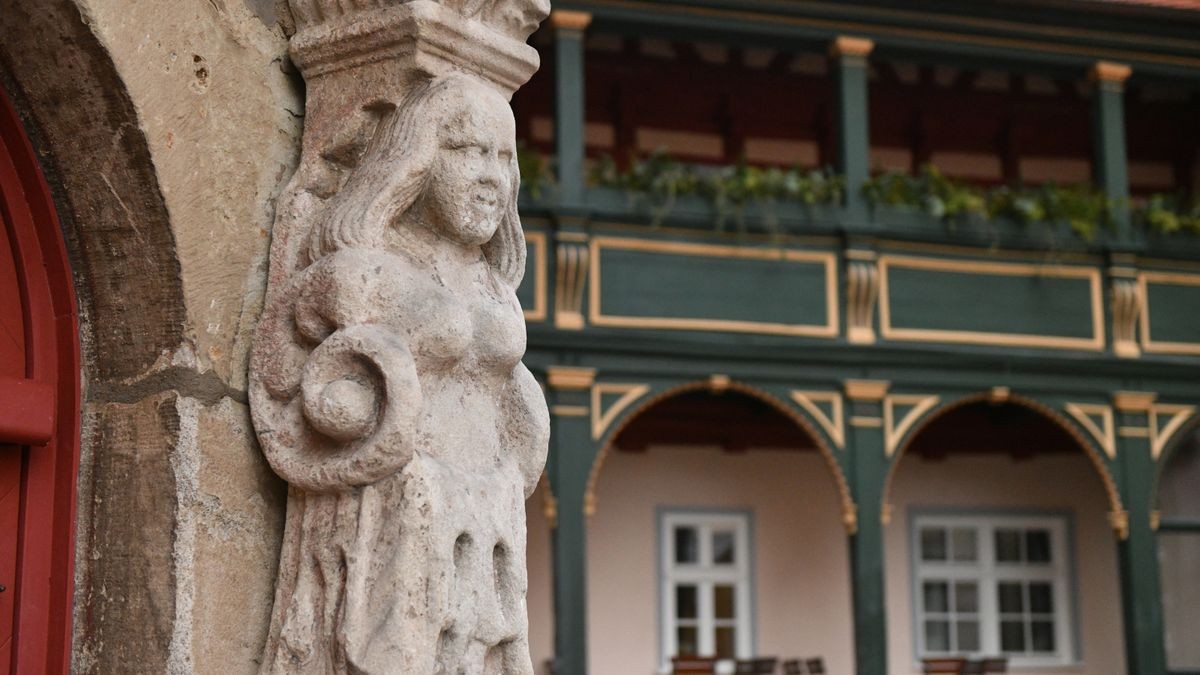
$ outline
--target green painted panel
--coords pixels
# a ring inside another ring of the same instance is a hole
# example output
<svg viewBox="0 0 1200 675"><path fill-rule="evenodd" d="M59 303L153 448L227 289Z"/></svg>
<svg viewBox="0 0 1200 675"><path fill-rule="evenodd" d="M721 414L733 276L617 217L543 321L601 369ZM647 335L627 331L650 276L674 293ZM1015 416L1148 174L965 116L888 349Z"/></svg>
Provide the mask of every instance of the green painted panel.
<svg viewBox="0 0 1200 675"><path fill-rule="evenodd" d="M725 247L683 246L678 250L643 250L641 245L655 246L649 242L639 242L627 248L622 245L602 245L597 249L600 302L593 308L592 323L611 326L834 336L837 331L835 284L831 283L835 262L831 254L788 252L758 249L738 249L735 256Z"/></svg>
<svg viewBox="0 0 1200 675"><path fill-rule="evenodd" d="M517 290L517 296L520 304L526 315L526 319L530 321L540 321L545 319L546 307L546 270L545 237L544 233L527 233L527 254L525 264L525 272L521 283Z"/></svg>
<svg viewBox="0 0 1200 675"><path fill-rule="evenodd" d="M886 293L882 310L886 316L885 337L893 339L969 342L1015 346L1097 349L1103 347L1103 331L1097 331L1100 311L1098 272L1082 268L1040 268L1035 266L977 263L957 261L941 267L941 261L922 259L912 264L897 262L885 265Z"/></svg>
<svg viewBox="0 0 1200 675"><path fill-rule="evenodd" d="M1150 282L1146 284L1147 306L1149 310L1149 332L1152 343L1170 342L1177 343L1192 343L1200 350L1200 313L1194 310L1200 306L1200 285L1168 284Z"/></svg>

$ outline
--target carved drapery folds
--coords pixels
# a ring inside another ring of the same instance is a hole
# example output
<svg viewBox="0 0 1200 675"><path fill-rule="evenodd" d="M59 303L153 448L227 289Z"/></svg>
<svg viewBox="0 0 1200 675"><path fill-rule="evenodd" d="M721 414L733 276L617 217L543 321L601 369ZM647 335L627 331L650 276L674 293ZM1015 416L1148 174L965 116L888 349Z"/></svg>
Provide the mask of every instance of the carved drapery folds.
<svg viewBox="0 0 1200 675"><path fill-rule="evenodd" d="M506 99L537 70L537 53L524 42L550 10L544 0L290 0L291 51L308 85L301 165L277 204L267 297L251 360L251 407L260 443L273 469L291 485L272 623L262 667L264 673L532 673L527 641L524 504L543 471L550 425L541 388L522 364L526 332L515 292L524 270L525 243L515 203L519 187L512 114Z"/></svg>
<svg viewBox="0 0 1200 675"><path fill-rule="evenodd" d="M1111 290L1111 302L1113 349L1116 355L1122 357L1136 357L1140 355L1137 332L1138 322L1141 316L1143 302L1142 289L1136 279L1117 278L1113 280Z"/></svg>
<svg viewBox="0 0 1200 675"><path fill-rule="evenodd" d="M846 269L847 336L850 342L856 344L873 344L876 339L874 324L875 310L879 294L880 281L878 267L874 261L874 254L855 251L858 257L847 260Z"/></svg>

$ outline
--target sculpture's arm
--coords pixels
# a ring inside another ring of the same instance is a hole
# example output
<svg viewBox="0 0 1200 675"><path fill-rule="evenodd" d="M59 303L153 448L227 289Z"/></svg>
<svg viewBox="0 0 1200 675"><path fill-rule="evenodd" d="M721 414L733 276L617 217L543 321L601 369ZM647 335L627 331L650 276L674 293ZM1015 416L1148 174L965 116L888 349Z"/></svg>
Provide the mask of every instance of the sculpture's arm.
<svg viewBox="0 0 1200 675"><path fill-rule="evenodd" d="M254 420L263 451L274 470L291 484L312 491L334 491L371 483L400 470L412 456L415 421L422 405L421 389L409 344L385 324L372 321L370 315L378 310L378 286L388 282L399 258L375 259L385 254L349 250L328 256L297 275L268 305L258 328L251 358L250 395Z"/></svg>
<svg viewBox="0 0 1200 675"><path fill-rule="evenodd" d="M514 370L505 388L502 404L503 436L508 446L516 456L524 482L526 498L532 494L540 478L546 462L550 429L548 412L543 392L539 384L524 364L519 363Z"/></svg>

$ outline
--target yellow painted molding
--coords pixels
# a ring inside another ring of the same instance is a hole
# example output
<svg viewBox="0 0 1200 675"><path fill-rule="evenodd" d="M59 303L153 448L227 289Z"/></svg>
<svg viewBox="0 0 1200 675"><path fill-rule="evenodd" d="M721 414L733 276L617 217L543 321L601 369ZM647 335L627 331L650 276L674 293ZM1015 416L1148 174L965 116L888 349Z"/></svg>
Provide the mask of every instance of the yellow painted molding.
<svg viewBox="0 0 1200 675"><path fill-rule="evenodd" d="M1004 386L994 386L989 391L988 398L989 403L996 405L1002 404L1007 402L1011 396L1011 388Z"/></svg>
<svg viewBox="0 0 1200 675"><path fill-rule="evenodd" d="M609 236L592 237L589 244L590 256L588 295L588 322L594 326L734 332L809 337L834 338L838 336L840 319L837 277L837 256L832 252L806 251L788 248L752 248L736 245L651 240ZM824 324L791 324L746 320L698 318L629 316L605 314L602 309L602 255L604 250L639 251L671 255L775 261L805 264L821 264L824 268L826 314Z"/></svg>
<svg viewBox="0 0 1200 675"><path fill-rule="evenodd" d="M562 242L583 243L587 243L589 239L588 235L582 232L564 231L555 232L554 238L558 241Z"/></svg>
<svg viewBox="0 0 1200 675"><path fill-rule="evenodd" d="M879 319L881 336L888 340L918 342L936 342L1014 347L1048 348L1099 351L1105 348L1104 308L1101 271L1094 267L973 260L955 260L897 255L882 255L879 259ZM892 268L993 276L1040 277L1086 280L1089 285L1088 303L1091 316L1091 337L1070 337L1022 333L1007 333L928 328L898 328L892 326L889 284L889 273Z"/></svg>
<svg viewBox="0 0 1200 675"><path fill-rule="evenodd" d="M556 328L564 330L582 330L585 324L582 312L582 303L587 277L590 255L588 247L577 243L559 242L556 246L556 276L554 293L555 299L555 307L554 324Z"/></svg>
<svg viewBox="0 0 1200 675"><path fill-rule="evenodd" d="M1166 445L1173 436L1196 411L1196 407L1191 405L1167 404L1155 404L1151 410L1150 428L1151 432L1151 455L1153 460L1158 460L1162 454ZM1160 428L1157 421L1163 416L1167 416L1167 423Z"/></svg>
<svg viewBox="0 0 1200 675"><path fill-rule="evenodd" d="M554 29L560 29L578 31L586 30L592 21L593 15L587 12L567 10L553 10L549 18L549 22Z"/></svg>
<svg viewBox="0 0 1200 675"><path fill-rule="evenodd" d="M837 448L843 449L845 445L844 406L842 395L838 392L794 390L790 392L791 399L807 412L830 437ZM830 411L828 415L818 404L827 402L830 406Z"/></svg>
<svg viewBox="0 0 1200 675"><path fill-rule="evenodd" d="M1150 511L1149 518L1149 523L1151 531L1157 532L1160 528L1161 524L1161 511L1157 509Z"/></svg>
<svg viewBox="0 0 1200 675"><path fill-rule="evenodd" d="M851 416L849 419L850 426L861 428L879 428L883 426L883 422L882 418L865 416Z"/></svg>
<svg viewBox="0 0 1200 675"><path fill-rule="evenodd" d="M873 50L875 45L872 40L865 38L846 36L838 36L831 44L829 50L830 57L849 57L866 58Z"/></svg>
<svg viewBox="0 0 1200 675"><path fill-rule="evenodd" d="M547 314L547 296L548 292L547 283L547 243L546 234L542 232L525 232L526 243L532 244L534 251L534 307L523 311L525 321L545 321Z"/></svg>
<svg viewBox="0 0 1200 675"><path fill-rule="evenodd" d="M847 535L852 536L856 534L858 529L857 506L853 504L844 504L842 508L842 519Z"/></svg>
<svg viewBox="0 0 1200 675"><path fill-rule="evenodd" d="M648 393L650 389L649 384L635 383L595 383L591 388L591 431L593 439L599 439L618 416L637 400ZM619 394L618 399L611 404L607 409L603 408L603 397L603 395Z"/></svg>
<svg viewBox="0 0 1200 675"><path fill-rule="evenodd" d="M587 417L590 409L586 406L566 405L554 405L550 407L550 412L556 416L571 417Z"/></svg>
<svg viewBox="0 0 1200 675"><path fill-rule="evenodd" d="M1148 288L1150 284L1156 284L1182 286L1200 286L1200 274L1193 274L1174 272L1140 272L1137 276L1138 291L1140 299L1139 337L1142 351L1148 353L1191 355L1200 355L1200 341L1192 342L1166 342L1156 341L1152 338L1150 325L1151 309L1149 301Z"/></svg>
<svg viewBox="0 0 1200 675"><path fill-rule="evenodd" d="M1118 411L1127 412L1149 412L1157 398L1157 394L1150 392L1120 391L1113 394L1113 404Z"/></svg>
<svg viewBox="0 0 1200 675"><path fill-rule="evenodd" d="M547 367L547 385L552 389L571 391L588 389L595 383L596 369L588 367L568 366L555 366Z"/></svg>
<svg viewBox="0 0 1200 675"><path fill-rule="evenodd" d="M726 392L730 387L732 380L728 375L722 374L714 374L710 376L708 381L709 391L714 394L721 394Z"/></svg>
<svg viewBox="0 0 1200 675"><path fill-rule="evenodd" d="M905 434L913 427L920 418L940 401L940 397L935 395L889 395L884 398L883 404L885 447L885 454L889 457L893 456ZM896 408L898 406L912 406L903 416L897 418Z"/></svg>
<svg viewBox="0 0 1200 675"><path fill-rule="evenodd" d="M844 381L844 386L847 398L853 401L879 401L883 400L891 384L890 381L874 380L861 380L853 379Z"/></svg>
<svg viewBox="0 0 1200 675"><path fill-rule="evenodd" d="M1097 442L1110 460L1115 459L1116 455L1116 437L1113 407L1102 404L1066 403L1064 407L1066 412L1082 426Z"/></svg>
<svg viewBox="0 0 1200 675"><path fill-rule="evenodd" d="M557 525L557 498L546 489L543 498L543 514L549 525L553 530Z"/></svg>
<svg viewBox="0 0 1200 675"><path fill-rule="evenodd" d="M1118 539L1123 541L1127 539L1129 535L1129 516L1128 511L1123 509L1118 511L1110 511L1108 515L1108 519L1111 526L1118 537Z"/></svg>
<svg viewBox="0 0 1200 675"><path fill-rule="evenodd" d="M1095 82L1107 82L1119 84L1123 84L1132 74L1132 69L1129 65L1107 61L1098 61L1093 65L1089 71L1089 79Z"/></svg>
<svg viewBox="0 0 1200 675"><path fill-rule="evenodd" d="M1146 427L1137 427L1123 426L1118 428L1117 432L1119 436L1129 438L1151 438L1152 434L1151 430Z"/></svg>

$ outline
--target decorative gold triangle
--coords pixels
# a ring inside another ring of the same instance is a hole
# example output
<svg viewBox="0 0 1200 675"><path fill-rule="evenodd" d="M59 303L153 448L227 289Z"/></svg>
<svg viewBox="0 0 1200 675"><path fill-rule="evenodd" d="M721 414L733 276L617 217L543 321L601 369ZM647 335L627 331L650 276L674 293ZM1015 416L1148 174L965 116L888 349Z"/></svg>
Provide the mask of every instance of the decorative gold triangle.
<svg viewBox="0 0 1200 675"><path fill-rule="evenodd" d="M894 454L901 440L919 419L939 402L940 397L935 395L889 395L884 398L883 406L885 441L885 453L889 458ZM896 406L912 406L897 420Z"/></svg>
<svg viewBox="0 0 1200 675"><path fill-rule="evenodd" d="M591 389L591 409L592 435L593 439L599 439L621 412L638 399L650 391L649 384L615 383L594 383ZM604 395L620 395L607 409L602 408Z"/></svg>
<svg viewBox="0 0 1200 675"><path fill-rule="evenodd" d="M794 390L790 392L792 400L803 408L816 421L832 440L837 448L843 449L845 444L844 423L844 410L843 399L839 391L812 391ZM821 407L821 403L830 404L828 413Z"/></svg>
<svg viewBox="0 0 1200 675"><path fill-rule="evenodd" d="M1115 459L1116 453L1114 412L1111 406L1102 404L1066 403L1064 407L1065 411L1096 439L1110 460Z"/></svg>
<svg viewBox="0 0 1200 675"><path fill-rule="evenodd" d="M1172 437L1195 412L1195 406L1174 404L1154 404L1150 412L1151 448L1151 455L1153 459L1157 460ZM1160 426L1159 420L1166 418L1166 422Z"/></svg>

